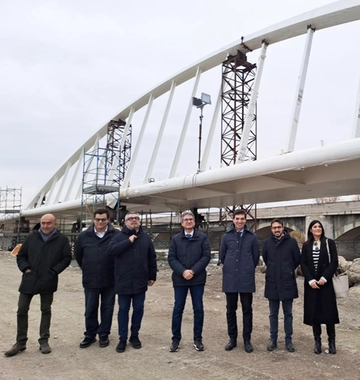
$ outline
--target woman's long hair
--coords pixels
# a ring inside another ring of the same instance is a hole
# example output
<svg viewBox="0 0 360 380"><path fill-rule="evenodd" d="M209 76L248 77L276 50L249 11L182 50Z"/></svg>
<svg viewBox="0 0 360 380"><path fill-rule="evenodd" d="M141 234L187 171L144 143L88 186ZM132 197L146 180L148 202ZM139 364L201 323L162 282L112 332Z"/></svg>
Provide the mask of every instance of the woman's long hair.
<svg viewBox="0 0 360 380"><path fill-rule="evenodd" d="M313 220L309 225L307 233L308 240L309 242L313 242L314 240L313 233L312 235L311 229L316 223L320 224L320 225L322 229L322 234L320 238L321 242L325 237L324 228L322 223L318 220Z"/></svg>

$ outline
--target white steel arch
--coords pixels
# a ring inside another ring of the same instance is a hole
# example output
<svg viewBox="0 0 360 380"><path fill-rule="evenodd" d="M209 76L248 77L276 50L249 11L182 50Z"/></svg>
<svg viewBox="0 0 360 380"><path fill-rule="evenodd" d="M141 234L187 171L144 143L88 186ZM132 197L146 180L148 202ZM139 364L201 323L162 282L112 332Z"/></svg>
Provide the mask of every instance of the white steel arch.
<svg viewBox="0 0 360 380"><path fill-rule="evenodd" d="M360 3L356 0L342 0L303 14L244 37L204 58L164 81L128 105L112 118L126 120L128 128L137 113L147 106L140 133L131 163L122 188L120 192L121 202L140 209L157 211L176 210L187 207L223 207L230 204L241 204L316 197L315 185L327 184L325 192L339 195L359 192L359 177L350 172L344 178L344 173L349 172L342 165L346 161L352 168L355 163L359 164L360 151L359 124L358 118L354 117L353 140L320 150L305 152L294 152L267 160L239 164L232 167L206 170L210 147L213 143L216 120L219 114L220 92L216 99L214 110L200 173L178 173L178 166L181 155L186 148L187 127L192 109L191 101L197 90L200 78L207 72L220 66L229 54L235 55L238 49L244 53L253 52L264 47L260 52L260 58L264 61L265 47L302 35L309 34L309 30L317 31L360 20ZM107 133L106 123L78 149L54 174L32 199L23 214L29 217L47 212L56 212L71 216L78 214L81 200L81 185L79 181L79 172L84 153L96 146ZM191 80L195 80L185 105L186 110L180 140L174 147L175 157L160 157L161 163L168 165L168 178L154 183L133 184L134 167L138 162L147 167L145 182L152 174L165 128L172 130L172 126L167 124L167 117L179 87ZM148 120L154 106L155 101L168 93L168 100L163 115L160 119L160 131L153 148L148 149L145 157L141 153L149 142L142 138L146 128L150 128ZM327 174L339 176L339 181L325 176L322 183L310 179L313 169L325 165L333 168ZM293 99L298 99L299 89L303 91L307 65L303 65L301 83ZM359 115L359 100L354 101L354 114ZM296 132L289 130L292 141L296 140ZM261 186L268 191L255 191L257 184ZM302 171L307 176L294 175L294 171ZM296 113L296 127L300 110L297 106ZM306 46L305 60L311 52ZM249 184L242 189L240 180ZM289 151L293 150L293 142L289 146ZM303 178L298 181L294 177ZM356 35L353 43L357 42ZM250 186L250 179L254 182Z"/></svg>

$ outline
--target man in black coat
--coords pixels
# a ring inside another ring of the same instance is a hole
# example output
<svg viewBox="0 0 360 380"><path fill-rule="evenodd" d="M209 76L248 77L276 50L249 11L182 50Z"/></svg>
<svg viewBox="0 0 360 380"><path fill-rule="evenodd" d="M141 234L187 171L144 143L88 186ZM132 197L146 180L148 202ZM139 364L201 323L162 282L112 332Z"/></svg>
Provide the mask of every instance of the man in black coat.
<svg viewBox="0 0 360 380"><path fill-rule="evenodd" d="M84 339L80 344L80 348L87 348L96 341L97 333L99 337L99 346L102 348L109 346L109 338L112 322L115 298L114 281L114 267L113 258L105 252L110 241L119 231L115 229L109 222L109 211L105 209L97 209L94 213L94 222L87 230L80 233L76 242L74 251L76 259L82 271L82 277L85 296L85 326ZM100 300L100 324L98 317L99 305Z"/></svg>
<svg viewBox="0 0 360 380"><path fill-rule="evenodd" d="M173 271L172 276L175 300L172 318L172 343L170 347L170 352L178 352L181 336L181 327L183 311L185 306L187 295L190 290L194 314L194 326L193 330L194 348L198 351L203 351L204 347L202 341L202 333L204 318L203 297L206 280L206 269L211 257L210 246L207 237L204 233L200 232L195 229L195 218L193 213L189 210L182 212L182 224L183 230L172 238L168 255L168 261L170 266Z"/></svg>
<svg viewBox="0 0 360 380"><path fill-rule="evenodd" d="M225 347L225 351L230 351L237 346L238 329L237 324L237 313L239 294L242 309L243 325L243 330L242 335L244 343L244 348L247 353L253 352L253 347L251 343L251 337L253 325L253 312L252 308L253 294L256 290L255 283L255 270L259 260L259 251L257 238L255 234L246 227L246 211L242 209L236 209L233 215L233 223L230 229L222 237L220 249L220 259L223 265L223 274L222 289L226 296L226 313L229 341Z"/></svg>
<svg viewBox="0 0 360 380"><path fill-rule="evenodd" d="M51 352L48 340L50 336L51 308L54 292L56 292L58 284L58 275L68 267L71 261L71 251L68 238L57 230L55 216L51 214L44 214L40 220L40 229L30 234L22 245L17 256L17 264L21 272L23 272L22 279L19 289L19 296L17 316L17 335L16 342L11 349L5 352L5 356L10 357L26 349L28 326L28 312L32 298L35 294L40 294L41 310L40 337L38 341L40 345L40 349L43 354L47 354Z"/></svg>
<svg viewBox="0 0 360 380"><path fill-rule="evenodd" d="M265 296L269 301L269 307L270 313L269 317L270 325L270 341L267 347L267 351L272 351L277 348L278 330L278 317L280 302L281 300L284 316L285 347L288 352L294 352L295 349L292 343L293 326L292 325L293 320L292 311L293 299L298 298L298 292L296 280L296 269L300 263L300 250L295 239L290 236L284 229L283 222L279 219L274 219L271 223L271 230L272 234L264 243L262 255L267 268L265 278Z"/></svg>
<svg viewBox="0 0 360 380"><path fill-rule="evenodd" d="M133 310L130 329L131 333L129 341L133 348L139 349L142 345L138 337L144 312L144 305L146 290L155 283L157 271L156 255L153 244L149 235L142 231L140 217L137 212L128 212L125 217L125 224L120 233L114 236L108 247L108 253L114 258L115 292L118 296L119 310L118 317L119 342L115 350L120 353L125 351L127 342L130 305L132 304Z"/></svg>

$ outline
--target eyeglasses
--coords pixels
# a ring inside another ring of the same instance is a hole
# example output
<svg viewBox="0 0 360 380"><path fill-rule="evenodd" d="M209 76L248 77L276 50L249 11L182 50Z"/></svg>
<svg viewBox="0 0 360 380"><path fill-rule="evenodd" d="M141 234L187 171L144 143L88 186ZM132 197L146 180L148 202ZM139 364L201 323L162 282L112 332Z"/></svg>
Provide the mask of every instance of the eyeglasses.
<svg viewBox="0 0 360 380"><path fill-rule="evenodd" d="M275 226L270 228L274 229L281 229L284 227L282 226Z"/></svg>
<svg viewBox="0 0 360 380"><path fill-rule="evenodd" d="M138 217L129 217L125 219L127 220L125 221L137 221L141 219Z"/></svg>
<svg viewBox="0 0 360 380"><path fill-rule="evenodd" d="M99 223L100 222L105 222L108 220L105 218L94 218L94 221Z"/></svg>
<svg viewBox="0 0 360 380"><path fill-rule="evenodd" d="M189 222L195 220L192 218L184 218L183 221L185 222Z"/></svg>

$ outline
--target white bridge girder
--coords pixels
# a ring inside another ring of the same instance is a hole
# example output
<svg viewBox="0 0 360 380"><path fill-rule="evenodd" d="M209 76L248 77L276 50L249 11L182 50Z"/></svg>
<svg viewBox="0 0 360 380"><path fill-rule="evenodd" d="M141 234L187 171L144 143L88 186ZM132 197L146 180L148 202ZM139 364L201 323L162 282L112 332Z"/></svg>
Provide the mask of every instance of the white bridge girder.
<svg viewBox="0 0 360 380"><path fill-rule="evenodd" d="M308 33L309 25L317 31L360 20L360 3L356 0L342 0L311 11L264 29L242 38L199 61L161 83L120 111L113 119L123 119L130 125L136 113L147 106L136 150L124 183L125 187L120 190L121 203L131 208L147 211L176 211L190 207L222 207L234 204L245 204L320 197L328 195L340 195L360 193L360 170L356 170L360 163L359 119L354 117L353 140L306 151L295 151L288 154L251 162L238 163L229 167L207 169L202 160L201 171L188 174L177 172L180 158L187 148L187 128L192 110L191 99L195 94L200 78L208 71L220 66L229 54L234 55L239 50L246 53L260 49L265 40L270 50L272 45ZM53 212L59 215L73 217L79 215L81 202L79 169L83 154L96 146L107 133L107 123L78 149L54 174L35 196L23 212L26 217L37 216L47 212ZM159 146L163 141L164 130L173 128L167 122L169 112L174 106L176 94L179 86L193 79L194 83L188 94L188 101L179 145L174 146L175 157L158 157ZM160 133L156 143L151 147L146 139L142 139L146 128L151 128L151 124L148 120L157 99L169 92L167 104L159 121ZM168 178L152 183L134 185L132 180L136 174L135 165L139 164L147 167L146 178L151 176L157 159L168 165ZM220 92L215 101L212 120L203 157L207 164L219 112ZM354 100L354 114L359 115L359 100ZM358 36L353 36L356 44Z"/></svg>

